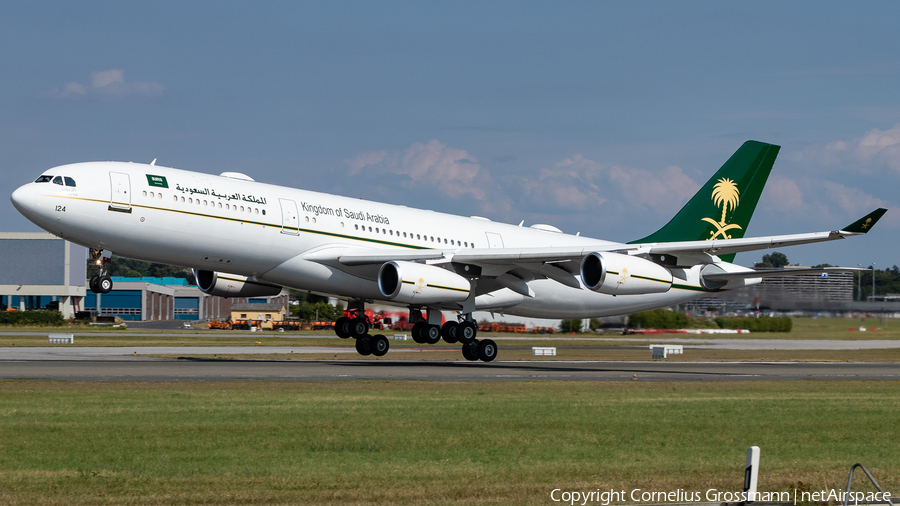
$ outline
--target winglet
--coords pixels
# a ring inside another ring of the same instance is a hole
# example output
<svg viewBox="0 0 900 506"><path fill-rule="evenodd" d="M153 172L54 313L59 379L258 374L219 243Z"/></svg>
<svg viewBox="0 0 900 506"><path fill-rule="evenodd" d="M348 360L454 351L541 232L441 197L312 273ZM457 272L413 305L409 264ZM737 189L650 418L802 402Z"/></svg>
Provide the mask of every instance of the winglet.
<svg viewBox="0 0 900 506"><path fill-rule="evenodd" d="M885 213L888 210L884 208L879 208L848 226L841 229L846 232L866 234Z"/></svg>

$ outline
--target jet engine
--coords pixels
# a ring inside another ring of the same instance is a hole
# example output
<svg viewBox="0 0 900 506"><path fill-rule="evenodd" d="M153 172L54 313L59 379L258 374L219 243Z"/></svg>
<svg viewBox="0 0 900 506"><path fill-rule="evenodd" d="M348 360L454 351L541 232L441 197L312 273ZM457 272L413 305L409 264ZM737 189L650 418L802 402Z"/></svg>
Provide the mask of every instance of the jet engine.
<svg viewBox="0 0 900 506"><path fill-rule="evenodd" d="M402 261L391 261L382 265L379 271L377 280L380 292L388 299L404 303L417 304L429 304L449 302L460 302L468 299L471 286L469 280L455 273L439 267L418 263Z"/></svg>
<svg viewBox="0 0 900 506"><path fill-rule="evenodd" d="M249 279L245 276L194 269L192 271L199 289L206 294L224 297L261 297L278 295L283 287Z"/></svg>
<svg viewBox="0 0 900 506"><path fill-rule="evenodd" d="M634 295L639 294L662 293L666 292L670 289L673 279L671 272L659 265L643 258L607 252L592 252L582 260L580 271L582 280L586 287L597 292L613 295Z"/></svg>

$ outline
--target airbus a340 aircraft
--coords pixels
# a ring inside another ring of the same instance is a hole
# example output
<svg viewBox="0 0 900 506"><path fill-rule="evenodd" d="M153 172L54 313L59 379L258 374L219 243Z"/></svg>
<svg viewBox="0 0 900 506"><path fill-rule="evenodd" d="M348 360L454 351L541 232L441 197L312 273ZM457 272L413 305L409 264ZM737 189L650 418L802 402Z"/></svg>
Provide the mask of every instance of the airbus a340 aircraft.
<svg viewBox="0 0 900 506"><path fill-rule="evenodd" d="M754 238L743 237L780 147L748 140L666 225L647 237L625 244L565 234L551 225L513 226L478 217L464 217L260 183L241 173L226 172L217 176L147 164L115 162L79 163L54 167L12 193L12 202L24 216L50 233L90 249L91 258L100 262L115 254L140 260L192 267L199 287L205 293L227 297L276 295L284 286L346 299L357 317L339 319L334 330L340 338L354 337L359 354L385 355L390 345L384 335L371 336L363 305L376 301L409 307L415 341L461 343L465 359L491 361L498 355L495 342L477 338L472 311L488 310L529 317L582 318L617 315L678 304L710 293L757 284L766 275L784 275L785 271L759 272L731 263L736 252L834 240L866 233L886 211L880 208L841 230ZM101 264L101 275L90 280L90 288L104 294L113 287ZM441 310L457 312L458 318L441 325ZM790 274L825 270L791 270Z"/></svg>

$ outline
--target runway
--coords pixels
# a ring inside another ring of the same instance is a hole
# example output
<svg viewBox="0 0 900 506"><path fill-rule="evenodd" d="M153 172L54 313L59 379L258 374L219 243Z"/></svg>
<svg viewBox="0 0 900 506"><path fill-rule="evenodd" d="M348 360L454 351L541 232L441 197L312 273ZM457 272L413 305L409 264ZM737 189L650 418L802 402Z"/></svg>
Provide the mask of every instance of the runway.
<svg viewBox="0 0 900 506"><path fill-rule="evenodd" d="M900 364L896 363L720 362L577 362L545 361L445 362L373 360L344 360L302 361L167 359L139 357L108 356L99 358L56 360L37 359L23 360L0 360L0 380L137 381L214 381L247 380L306 381L389 380L464 381L702 381L767 380L900 380Z"/></svg>

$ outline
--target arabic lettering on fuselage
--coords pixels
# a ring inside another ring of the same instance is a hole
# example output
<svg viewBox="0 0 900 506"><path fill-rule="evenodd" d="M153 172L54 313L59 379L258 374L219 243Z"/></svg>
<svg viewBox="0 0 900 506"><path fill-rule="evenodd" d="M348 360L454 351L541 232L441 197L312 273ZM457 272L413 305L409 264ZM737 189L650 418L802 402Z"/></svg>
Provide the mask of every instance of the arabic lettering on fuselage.
<svg viewBox="0 0 900 506"><path fill-rule="evenodd" d="M229 195L222 193L218 193L214 190L210 190L209 188L193 188L183 187L178 183L174 189L183 193L189 193L193 195L197 194L202 195L209 195L221 199L225 199L229 201L238 200L263 205L267 203L265 198L247 194L236 193Z"/></svg>

